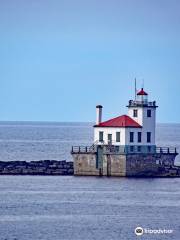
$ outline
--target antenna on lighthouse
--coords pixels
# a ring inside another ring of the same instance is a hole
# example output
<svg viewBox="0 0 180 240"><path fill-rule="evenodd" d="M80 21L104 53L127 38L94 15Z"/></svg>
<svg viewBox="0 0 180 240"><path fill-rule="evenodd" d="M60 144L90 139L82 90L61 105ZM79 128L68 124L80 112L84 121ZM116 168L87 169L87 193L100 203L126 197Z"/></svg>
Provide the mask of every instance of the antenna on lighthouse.
<svg viewBox="0 0 180 240"><path fill-rule="evenodd" d="M137 90L136 83L136 77L135 79L135 101L136 99Z"/></svg>

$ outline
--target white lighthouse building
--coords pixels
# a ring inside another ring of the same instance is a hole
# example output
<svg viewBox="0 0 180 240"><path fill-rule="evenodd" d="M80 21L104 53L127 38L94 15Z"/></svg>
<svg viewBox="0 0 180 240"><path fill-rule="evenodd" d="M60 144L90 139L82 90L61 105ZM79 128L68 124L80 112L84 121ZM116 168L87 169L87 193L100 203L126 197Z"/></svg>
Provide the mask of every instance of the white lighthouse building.
<svg viewBox="0 0 180 240"><path fill-rule="evenodd" d="M156 110L157 106L155 101L151 102L148 101L148 95L143 88L136 94L135 100L130 100L128 106L128 115L124 115L116 117L106 121L102 121L102 106L98 105L96 108L97 113L96 124L94 127L94 140L95 144L100 145L113 145L121 148L121 151L123 148L125 152L143 152L147 153L150 152L154 152L156 148L155 143L155 137L156 115Z"/></svg>
<svg viewBox="0 0 180 240"><path fill-rule="evenodd" d="M156 113L157 106L155 101L152 102L148 100L148 95L143 88L135 94L135 100L130 100L127 107L128 111L127 115L118 116L106 121L102 121L102 111L103 107L100 105L96 106L96 123L94 126L94 143L90 146L72 146L72 150L71 152L74 162L74 174L77 175L111 176L146 176L144 177L151 176L180 176L180 169L173 164L178 153L177 153L176 148L162 147L157 147L155 141Z"/></svg>

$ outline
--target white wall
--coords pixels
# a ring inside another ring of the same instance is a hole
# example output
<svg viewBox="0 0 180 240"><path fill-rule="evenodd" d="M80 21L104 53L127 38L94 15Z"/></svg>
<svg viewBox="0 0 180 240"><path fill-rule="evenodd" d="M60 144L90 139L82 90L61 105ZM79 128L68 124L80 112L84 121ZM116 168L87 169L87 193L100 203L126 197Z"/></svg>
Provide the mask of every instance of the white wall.
<svg viewBox="0 0 180 240"><path fill-rule="evenodd" d="M156 120L156 108L144 108L143 121L143 131L146 132L151 132L151 144L154 145L155 145L155 136ZM151 109L151 117L147 117L147 109ZM145 140L146 142L146 139Z"/></svg>
<svg viewBox="0 0 180 240"><path fill-rule="evenodd" d="M112 134L112 144L120 146L118 145L125 145L125 128L109 127L94 127L94 142L98 142L99 140L99 133L100 131L104 132L104 141L107 145L108 143L108 134ZM116 132L120 132L120 142L116 142Z"/></svg>
<svg viewBox="0 0 180 240"><path fill-rule="evenodd" d="M142 129L144 128L126 128L126 145L154 145L152 141L151 141L151 142L152 143L147 143L147 132ZM134 142L131 143L130 140L130 132L134 132ZM139 144L138 139L138 132L141 132L142 134L142 139L140 140L142 140ZM152 136L151 135L151 139L152 140Z"/></svg>
<svg viewBox="0 0 180 240"><path fill-rule="evenodd" d="M142 128L126 128L125 131L126 136L125 145L143 145L143 142L139 143L138 142L138 132L142 132ZM134 141L132 144L130 141L130 132L134 132Z"/></svg>
<svg viewBox="0 0 180 240"><path fill-rule="evenodd" d="M143 124L143 108L141 107L129 107L128 110L128 116L129 116L137 122L142 126ZM133 114L134 110L137 110L138 112L138 117L134 117Z"/></svg>
<svg viewBox="0 0 180 240"><path fill-rule="evenodd" d="M112 144L117 145L155 145L155 137L156 117L156 108L148 107L142 107L138 106L140 107L129 107L128 110L128 115L142 126L142 128L127 128L107 127L95 127L94 130L94 142L98 142L99 140L99 133L100 131L104 132L104 141L107 145L108 141L108 134L112 134ZM134 142L130 144L130 132L134 132ZM147 132L151 132L151 142L147 144ZM138 132L142 132L142 139L141 143L138 143ZM116 132L120 132L120 142L116 142ZM133 111L134 109L138 110L138 117L133 117ZM147 110L150 109L151 111L151 117L147 117Z"/></svg>
<svg viewBox="0 0 180 240"><path fill-rule="evenodd" d="M94 142L100 144L99 141L99 132L101 131L103 132L104 142L106 144L108 144L108 134L112 134L112 144L115 145L121 146L122 145L155 145L155 141L152 129L147 129L152 132L151 141L150 143L147 143L147 133L146 129L144 132L143 128L121 128L103 127L95 127L94 130ZM130 132L134 132L134 142L131 143L130 140ZM120 132L120 142L116 142L116 132ZM139 144L138 139L138 132L141 132L142 134L142 140Z"/></svg>
<svg viewBox="0 0 180 240"><path fill-rule="evenodd" d="M139 123L143 128L142 129L142 145L155 145L155 136L156 118L156 108L140 107L129 107L128 111L128 115L133 119ZM151 132L151 143L147 143L147 132ZM138 117L133 117L133 111L134 109L138 110ZM150 109L151 111L151 117L147 117L147 110Z"/></svg>

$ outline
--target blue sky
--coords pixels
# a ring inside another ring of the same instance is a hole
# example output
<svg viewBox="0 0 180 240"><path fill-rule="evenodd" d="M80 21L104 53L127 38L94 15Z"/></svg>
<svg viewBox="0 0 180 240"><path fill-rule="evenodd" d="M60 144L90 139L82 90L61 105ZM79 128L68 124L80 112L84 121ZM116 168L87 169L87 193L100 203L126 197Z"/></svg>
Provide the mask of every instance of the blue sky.
<svg viewBox="0 0 180 240"><path fill-rule="evenodd" d="M180 26L180 1L170 0L97 0L33 0L29 1L17 0L0 0L0 120L61 121L95 121L95 104L100 104L104 105L103 114L104 119L127 113L126 105L129 99L132 99L134 92L134 78L136 78L140 89L144 78L144 84L150 100L157 100L158 106L157 122L180 122L180 112L179 108L180 98Z"/></svg>

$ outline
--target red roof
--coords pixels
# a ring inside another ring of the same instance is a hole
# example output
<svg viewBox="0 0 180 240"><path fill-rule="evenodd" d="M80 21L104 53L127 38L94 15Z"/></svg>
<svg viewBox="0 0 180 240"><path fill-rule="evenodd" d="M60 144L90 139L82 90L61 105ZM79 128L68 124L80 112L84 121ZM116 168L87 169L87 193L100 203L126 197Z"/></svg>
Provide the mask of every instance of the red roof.
<svg viewBox="0 0 180 240"><path fill-rule="evenodd" d="M142 87L141 90L136 94L139 95L148 95L144 90Z"/></svg>
<svg viewBox="0 0 180 240"><path fill-rule="evenodd" d="M93 126L96 127L126 127L141 128L142 126L138 124L138 123L128 116L127 115L124 115L117 117L104 122L101 122L100 124Z"/></svg>

